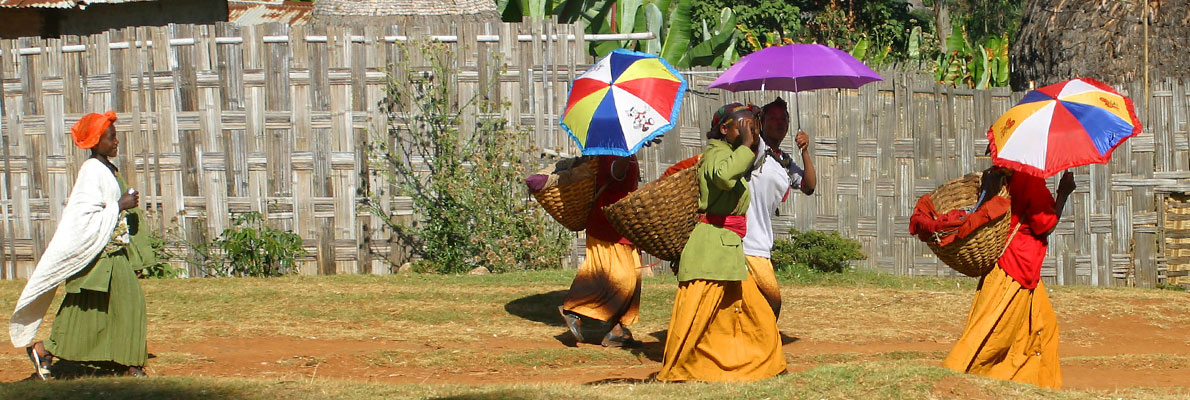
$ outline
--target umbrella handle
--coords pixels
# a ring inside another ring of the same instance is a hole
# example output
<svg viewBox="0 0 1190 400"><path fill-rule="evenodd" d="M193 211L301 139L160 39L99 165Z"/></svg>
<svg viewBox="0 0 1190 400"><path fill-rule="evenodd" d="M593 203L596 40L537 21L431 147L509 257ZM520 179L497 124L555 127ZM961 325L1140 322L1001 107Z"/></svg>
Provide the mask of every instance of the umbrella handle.
<svg viewBox="0 0 1190 400"><path fill-rule="evenodd" d="M797 91L794 92L795 100L795 112L797 116L797 124L798 132L802 130L800 119L800 97ZM795 85L796 87L796 82Z"/></svg>

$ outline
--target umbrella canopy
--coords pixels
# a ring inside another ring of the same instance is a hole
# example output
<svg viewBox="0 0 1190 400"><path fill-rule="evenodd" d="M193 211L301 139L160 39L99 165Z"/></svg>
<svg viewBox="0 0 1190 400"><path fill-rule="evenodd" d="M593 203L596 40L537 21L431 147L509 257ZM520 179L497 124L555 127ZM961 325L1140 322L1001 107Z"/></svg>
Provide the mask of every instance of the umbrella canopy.
<svg viewBox="0 0 1190 400"><path fill-rule="evenodd" d="M616 49L599 61L574 81L570 89L565 111L560 120L561 125L579 145L583 155L609 155L628 156L634 154L647 142L673 128L678 116L687 83L676 70L663 60L654 55L621 49Z"/></svg>
<svg viewBox="0 0 1190 400"><path fill-rule="evenodd" d="M1002 115L987 131L994 164L1041 177L1049 177L1067 168L1094 163L1105 163L1110 159L1112 151L1125 140L1140 133L1142 128L1131 100L1121 95L1109 86L1093 79L1079 78L1029 91L1020 102Z"/></svg>
<svg viewBox="0 0 1190 400"><path fill-rule="evenodd" d="M732 91L779 90L794 92L827 88L846 88L855 89L870 82L882 80L880 76L851 55L838 49L816 44L794 44L766 48L743 57L714 81L709 87Z"/></svg>

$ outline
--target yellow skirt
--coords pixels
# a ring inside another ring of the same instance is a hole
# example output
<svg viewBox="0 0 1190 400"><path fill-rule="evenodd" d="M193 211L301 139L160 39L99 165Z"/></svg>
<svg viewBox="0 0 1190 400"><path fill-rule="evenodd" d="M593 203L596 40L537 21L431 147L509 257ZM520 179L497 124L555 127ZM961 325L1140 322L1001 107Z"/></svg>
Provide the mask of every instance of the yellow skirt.
<svg viewBox="0 0 1190 400"><path fill-rule="evenodd" d="M776 317L779 318L781 306L781 296L774 269L770 258L755 256L746 256L746 261L759 290L771 307Z"/></svg>
<svg viewBox="0 0 1190 400"><path fill-rule="evenodd" d="M662 381L754 381L775 376L786 369L781 340L773 311L755 283L755 276L750 273L750 279L743 281L718 281L696 280L681 282L677 293L666 339L663 364L656 378Z"/></svg>
<svg viewBox="0 0 1190 400"><path fill-rule="evenodd" d="M564 309L584 316L602 321L612 321L618 317L621 324L630 325L637 321L639 308L641 285L641 258L635 246L608 242L588 236L586 240L586 258L580 267L563 304Z"/></svg>
<svg viewBox="0 0 1190 400"><path fill-rule="evenodd" d="M1062 386L1058 354L1059 334L1056 316L1043 284L1039 282L1037 288L1032 290L1022 288L1016 281L997 266L982 278L969 314L964 333L944 361L943 366L957 371L987 376L993 378L1033 384L1043 387L1056 389Z"/></svg>

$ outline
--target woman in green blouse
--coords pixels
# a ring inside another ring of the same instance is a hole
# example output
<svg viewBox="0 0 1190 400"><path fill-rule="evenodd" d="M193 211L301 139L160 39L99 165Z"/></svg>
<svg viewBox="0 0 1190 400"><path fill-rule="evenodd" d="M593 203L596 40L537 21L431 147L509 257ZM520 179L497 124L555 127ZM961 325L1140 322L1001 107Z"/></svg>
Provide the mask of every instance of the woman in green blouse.
<svg viewBox="0 0 1190 400"><path fill-rule="evenodd" d="M757 140L753 111L737 103L722 106L714 115L707 145L698 168L700 192L699 206L704 215L694 230L682 253L677 277L679 286L667 335L663 364L656 378L663 381L752 381L775 376L786 369L775 315L756 285L747 266L741 244L747 227L745 216L750 200L746 179L755 158L754 144Z"/></svg>

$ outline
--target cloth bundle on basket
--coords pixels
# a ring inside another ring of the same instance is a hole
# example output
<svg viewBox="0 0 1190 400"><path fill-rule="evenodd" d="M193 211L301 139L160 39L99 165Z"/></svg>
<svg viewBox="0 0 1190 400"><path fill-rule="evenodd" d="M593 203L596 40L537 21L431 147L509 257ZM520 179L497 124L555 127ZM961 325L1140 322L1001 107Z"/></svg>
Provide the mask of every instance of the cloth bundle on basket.
<svg viewBox="0 0 1190 400"><path fill-rule="evenodd" d="M578 157L563 160L545 168L526 178L525 182L533 196L549 215L571 231L585 230L591 208L595 202L598 161L597 157Z"/></svg>
<svg viewBox="0 0 1190 400"><path fill-rule="evenodd" d="M998 193L979 203L981 190L985 185L981 173L972 173L941 185L935 191L920 198L910 220L909 234L917 235L947 265L959 272L969 276L976 277L986 274L996 263L1010 238L1011 206L1006 186L1000 185ZM978 203L978 208L970 211L965 210L975 207Z"/></svg>
<svg viewBox="0 0 1190 400"><path fill-rule="evenodd" d="M617 231L642 250L662 260L673 261L678 259L700 217L698 210L699 191L698 180L698 163L694 162L689 167L664 176L621 199L603 210L609 221Z"/></svg>

